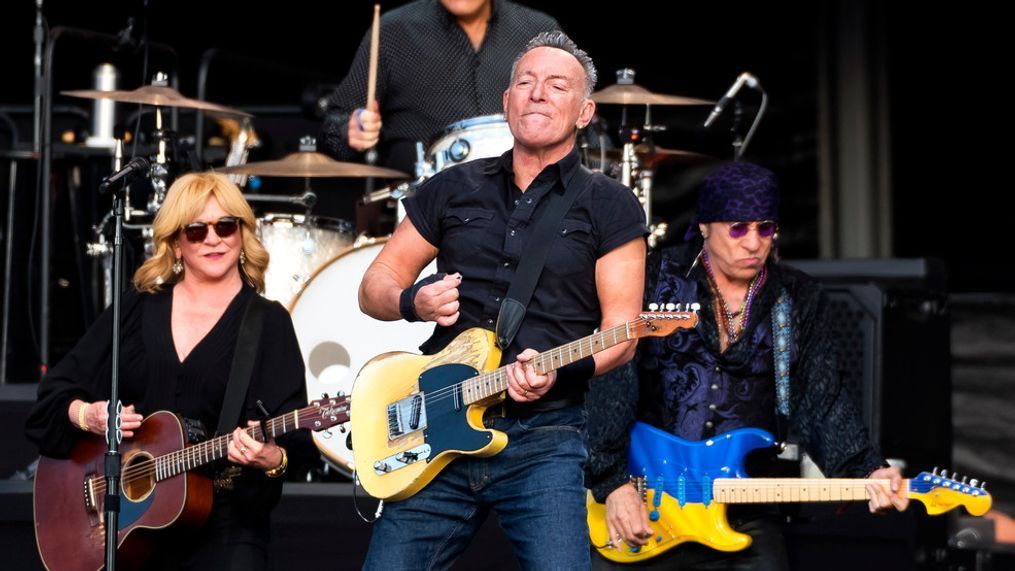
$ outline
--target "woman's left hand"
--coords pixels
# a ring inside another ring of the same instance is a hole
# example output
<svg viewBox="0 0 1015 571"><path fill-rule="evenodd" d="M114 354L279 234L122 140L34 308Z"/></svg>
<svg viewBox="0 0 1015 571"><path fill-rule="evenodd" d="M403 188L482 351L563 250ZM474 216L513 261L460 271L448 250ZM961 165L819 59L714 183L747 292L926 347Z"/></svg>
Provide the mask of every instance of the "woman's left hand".
<svg viewBox="0 0 1015 571"><path fill-rule="evenodd" d="M263 470L270 470L278 467L282 461L282 452L272 439L267 442L261 442L248 435L244 429L236 428L233 432L227 447L227 456L229 461L240 466L247 466ZM252 421L247 424L254 427L260 423Z"/></svg>

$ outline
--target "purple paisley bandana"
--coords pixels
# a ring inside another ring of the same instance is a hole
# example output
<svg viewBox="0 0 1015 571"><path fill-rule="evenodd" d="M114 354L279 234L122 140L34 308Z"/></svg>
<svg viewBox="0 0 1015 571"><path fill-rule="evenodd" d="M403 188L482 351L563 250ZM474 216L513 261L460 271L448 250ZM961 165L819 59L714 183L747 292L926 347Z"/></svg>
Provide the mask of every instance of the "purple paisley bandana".
<svg viewBox="0 0 1015 571"><path fill-rule="evenodd" d="M739 222L768 220L779 221L778 209L779 203L778 184L774 173L760 166L743 162L736 162L720 166L705 178L700 188L697 209L684 239L689 240L699 234L698 224L718 221Z"/></svg>

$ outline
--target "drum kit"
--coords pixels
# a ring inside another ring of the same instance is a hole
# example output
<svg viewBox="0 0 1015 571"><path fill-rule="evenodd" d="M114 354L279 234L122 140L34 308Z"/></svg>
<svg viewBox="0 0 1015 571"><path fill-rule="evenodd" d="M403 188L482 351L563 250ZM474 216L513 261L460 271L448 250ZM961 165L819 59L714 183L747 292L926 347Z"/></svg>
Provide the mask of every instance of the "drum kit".
<svg viewBox="0 0 1015 571"><path fill-rule="evenodd" d="M250 202L299 204L307 210L305 214L265 212L257 220L257 234L272 257L266 275L266 296L288 306L305 360L308 398L350 393L358 370L372 357L386 351L420 345L430 334L432 324L376 321L359 311L358 287L364 273L388 238L354 235L352 222L310 214L317 200L309 180L320 177L372 177L407 181L365 194L363 202L398 200L411 194L423 182L444 169L476 159L498 156L513 146L513 138L504 117L498 114L471 118L450 125L426 146L418 142L415 178L401 172L372 165L337 161L315 151L312 139L302 139L299 151L277 160L246 163L245 157L252 140L249 113L185 96L161 83L129 91L86 90L63 92L70 96L148 105L156 107L158 152L152 159L153 194L143 210L131 210L128 204L128 219L153 219L164 199L170 168L165 150L174 135L161 130L161 108L166 107L192 109L235 120L242 126L227 159L227 166L214 169L228 175L241 185L249 176L303 178L305 183L303 195L244 194ZM653 171L665 162L698 163L712 158L705 155L653 145L652 134L662 129L650 123L652 105L710 105L709 101L655 93L635 84L630 69L618 73L618 84L593 93L591 98L601 105L622 105L625 120L621 122L622 145L614 150L600 144L598 169L617 178L636 193L651 222L651 192ZM349 477L355 468L347 437L339 431L314 432L312 436L330 467ZM96 228L96 242L88 245L90 255L109 257L103 223ZM626 125L626 107L645 105L645 124L634 128ZM665 233L665 225L653 226L652 242ZM148 224L134 222L126 227L146 232ZM435 272L433 262L422 274Z"/></svg>

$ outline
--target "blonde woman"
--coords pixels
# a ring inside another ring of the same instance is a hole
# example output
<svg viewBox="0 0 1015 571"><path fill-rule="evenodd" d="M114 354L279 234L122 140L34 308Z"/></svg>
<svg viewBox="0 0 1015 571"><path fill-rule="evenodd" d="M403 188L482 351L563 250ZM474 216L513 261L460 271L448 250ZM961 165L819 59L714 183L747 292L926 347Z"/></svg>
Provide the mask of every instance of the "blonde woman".
<svg viewBox="0 0 1015 571"><path fill-rule="evenodd" d="M264 288L264 274L269 256L256 237L254 214L237 187L222 174L185 174L173 184L153 224L155 254L136 271L132 288L122 298L120 400L125 404L122 426L125 438L131 438L145 414L167 409L202 425L210 437L218 424L242 318L248 305ZM258 569L266 568L269 516L281 493L281 476L288 459L284 448L274 441L257 442L237 427L228 443L228 461L214 468L217 483L212 512L203 529L181 541L170 531L154 537L159 540L155 568L215 569L235 568ZM27 423L27 433L45 456L67 457L81 434L104 434L109 386L112 315L107 309L67 357L54 367L41 383L38 400ZM243 412L232 427L260 418L256 404L259 399L272 417L305 405L304 366L289 314L274 301L267 310Z"/></svg>

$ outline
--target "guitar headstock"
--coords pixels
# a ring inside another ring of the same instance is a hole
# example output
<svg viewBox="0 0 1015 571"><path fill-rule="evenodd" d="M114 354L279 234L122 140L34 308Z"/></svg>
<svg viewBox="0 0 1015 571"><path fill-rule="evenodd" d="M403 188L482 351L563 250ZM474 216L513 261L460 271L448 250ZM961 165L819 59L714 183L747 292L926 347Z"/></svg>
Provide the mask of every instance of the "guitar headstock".
<svg viewBox="0 0 1015 571"><path fill-rule="evenodd" d="M991 496L985 489L985 483L974 479L968 481L966 476L959 481L954 471L949 478L946 469L939 472L936 467L931 473L923 472L910 480L909 485L909 498L917 500L924 504L929 515L935 515L946 512L960 505L964 506L969 515L980 516L984 514L991 508L992 502Z"/></svg>
<svg viewBox="0 0 1015 571"><path fill-rule="evenodd" d="M680 329L689 329L695 327L699 321L697 313L700 308L699 303L679 304L669 303L664 305L653 303L649 305L649 311L640 313L638 319L633 322L637 326L632 328L631 336L635 338L668 336Z"/></svg>
<svg viewBox="0 0 1015 571"><path fill-rule="evenodd" d="M300 410L298 416L298 424L301 428L305 428L315 431L324 430L349 421L349 396L318 399L310 402L308 406Z"/></svg>

